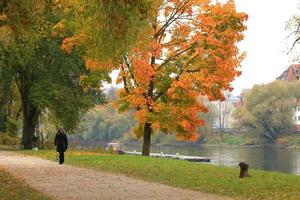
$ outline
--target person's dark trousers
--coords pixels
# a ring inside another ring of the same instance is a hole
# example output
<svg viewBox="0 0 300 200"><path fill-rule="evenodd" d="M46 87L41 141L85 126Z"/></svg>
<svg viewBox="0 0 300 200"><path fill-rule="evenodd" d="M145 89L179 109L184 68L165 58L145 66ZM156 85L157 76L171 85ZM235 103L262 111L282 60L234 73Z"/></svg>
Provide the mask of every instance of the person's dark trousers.
<svg viewBox="0 0 300 200"><path fill-rule="evenodd" d="M59 164L63 164L64 162L64 151L60 151L59 154Z"/></svg>

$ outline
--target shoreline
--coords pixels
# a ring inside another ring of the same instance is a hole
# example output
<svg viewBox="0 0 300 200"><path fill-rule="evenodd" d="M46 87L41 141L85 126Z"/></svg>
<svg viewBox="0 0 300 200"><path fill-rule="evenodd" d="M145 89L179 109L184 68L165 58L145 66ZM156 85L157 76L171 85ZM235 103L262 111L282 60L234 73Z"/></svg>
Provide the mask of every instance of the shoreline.
<svg viewBox="0 0 300 200"><path fill-rule="evenodd" d="M300 146L292 146L273 144L267 144L255 145L257 144L249 145L237 145L219 144L195 144L187 143L185 144L153 144L150 146L165 147L187 147L185 146L192 147L208 147L227 148L245 148L249 149L254 148L270 148L287 149L300 149ZM124 145L133 146L141 146L142 148L142 144L136 143L126 143L125 141Z"/></svg>

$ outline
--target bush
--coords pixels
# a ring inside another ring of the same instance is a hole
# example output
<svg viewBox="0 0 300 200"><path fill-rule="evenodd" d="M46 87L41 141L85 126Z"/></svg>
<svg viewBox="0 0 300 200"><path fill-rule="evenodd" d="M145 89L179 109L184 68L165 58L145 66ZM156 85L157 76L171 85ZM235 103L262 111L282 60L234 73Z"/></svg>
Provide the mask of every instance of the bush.
<svg viewBox="0 0 300 200"><path fill-rule="evenodd" d="M54 147L54 139L52 140L47 139L49 140L44 141L44 149L54 149L55 145Z"/></svg>
<svg viewBox="0 0 300 200"><path fill-rule="evenodd" d="M1 134L0 135L0 144L3 145L19 145L20 143L20 138L16 137L13 137L7 134L8 133L3 133Z"/></svg>
<svg viewBox="0 0 300 200"><path fill-rule="evenodd" d="M12 137L17 137L18 133L18 131L21 127L20 123L22 122L19 120L9 119L6 123L7 130L5 131Z"/></svg>
<svg viewBox="0 0 300 200"><path fill-rule="evenodd" d="M234 135L224 135L224 143L228 144L229 145L242 145L245 141L245 139L240 136Z"/></svg>

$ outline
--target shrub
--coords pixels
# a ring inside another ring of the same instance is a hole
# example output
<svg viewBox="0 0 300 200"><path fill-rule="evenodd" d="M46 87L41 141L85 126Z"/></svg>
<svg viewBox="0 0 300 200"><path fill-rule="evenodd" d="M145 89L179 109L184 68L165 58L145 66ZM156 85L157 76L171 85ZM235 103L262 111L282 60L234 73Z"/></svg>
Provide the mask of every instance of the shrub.
<svg viewBox="0 0 300 200"><path fill-rule="evenodd" d="M53 140L47 139L49 140L44 141L44 149L54 149L55 145L54 147L54 138Z"/></svg>
<svg viewBox="0 0 300 200"><path fill-rule="evenodd" d="M16 145L20 144L20 138L16 137L13 137L6 133L1 133L0 136L0 144L3 145Z"/></svg>

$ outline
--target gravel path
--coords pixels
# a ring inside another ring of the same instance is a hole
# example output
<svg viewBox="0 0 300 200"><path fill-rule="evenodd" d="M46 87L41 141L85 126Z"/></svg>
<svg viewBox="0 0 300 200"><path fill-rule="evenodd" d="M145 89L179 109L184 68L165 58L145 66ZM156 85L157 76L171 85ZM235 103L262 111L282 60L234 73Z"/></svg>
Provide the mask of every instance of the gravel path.
<svg viewBox="0 0 300 200"><path fill-rule="evenodd" d="M102 200L149 200L197 200L230 200L230 198L204 193L196 191L172 187L157 183L152 183L124 176L125 175L119 175L66 165L60 165L54 162L34 157L20 155L12 152L0 151L0 168L3 168L7 170L16 177L21 178L32 187L56 199L63 200L69 199L80 200L92 200L97 199Z"/></svg>

